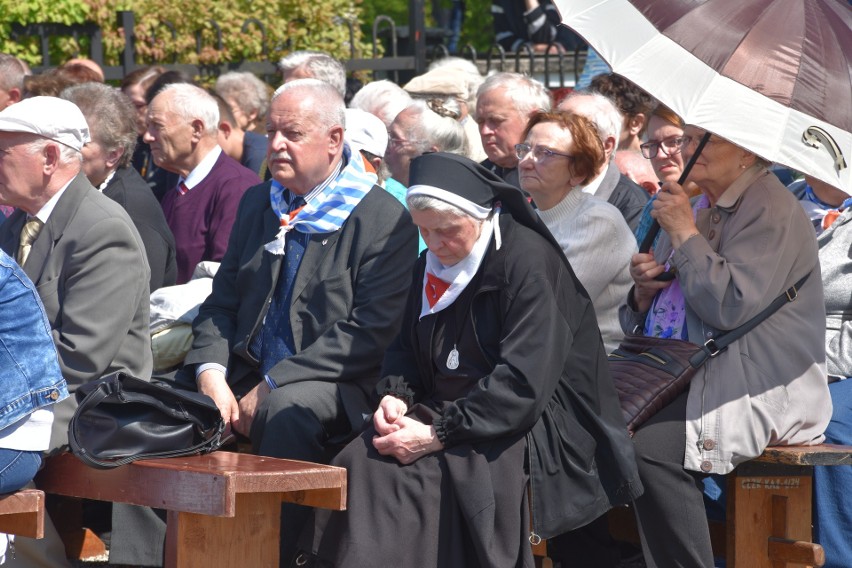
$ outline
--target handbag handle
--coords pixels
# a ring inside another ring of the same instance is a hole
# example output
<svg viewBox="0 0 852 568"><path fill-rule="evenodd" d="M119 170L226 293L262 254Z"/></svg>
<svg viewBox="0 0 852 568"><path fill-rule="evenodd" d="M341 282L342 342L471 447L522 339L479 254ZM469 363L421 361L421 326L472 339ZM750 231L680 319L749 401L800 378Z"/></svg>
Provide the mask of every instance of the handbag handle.
<svg viewBox="0 0 852 568"><path fill-rule="evenodd" d="M808 279L813 272L809 272L797 282L783 293L774 299L772 303L755 316L742 325L715 338L711 338L702 345L700 350L690 358L690 364L697 368L704 364L707 360L716 356L723 351L732 343L742 337L779 309L782 305L795 300L798 295L798 291Z"/></svg>

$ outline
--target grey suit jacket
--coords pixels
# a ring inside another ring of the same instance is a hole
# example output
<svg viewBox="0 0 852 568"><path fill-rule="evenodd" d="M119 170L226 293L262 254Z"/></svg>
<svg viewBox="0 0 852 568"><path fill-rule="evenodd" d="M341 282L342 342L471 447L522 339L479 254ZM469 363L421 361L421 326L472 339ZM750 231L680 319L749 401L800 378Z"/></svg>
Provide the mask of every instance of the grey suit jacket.
<svg viewBox="0 0 852 568"><path fill-rule="evenodd" d="M148 328L149 314L149 269L140 236L122 207L93 188L83 174L79 174L64 191L34 243L24 269L36 286L50 323L63 375L72 394L79 385L115 371L123 371L148 380L153 367ZM14 258L17 251L21 229L26 220L26 212L17 209L0 227L0 247ZM77 406L75 396L56 405L51 448L67 444L67 425Z"/></svg>
<svg viewBox="0 0 852 568"><path fill-rule="evenodd" d="M341 229L333 233L311 234L293 286L290 321L297 353L271 368L269 375L279 386L302 381L325 381L337 383L348 415L354 427L360 427L363 413L373 412L368 402L377 381L385 349L398 332L414 264L417 258L417 234L409 215L398 201L375 185L354 210ZM251 388L260 378L257 372L258 362L248 349L252 339L260 330L281 270L282 257L265 251L262 245L274 239L279 227L279 220L271 209L268 182L249 189L241 201L227 249L213 283L212 293L203 304L193 325L195 337L192 349L185 359L185 366L215 362L228 368L228 381L237 394Z"/></svg>
<svg viewBox="0 0 852 568"><path fill-rule="evenodd" d="M642 211L650 198L649 194L639 185L620 173L614 162L610 162L608 166L604 177L595 195L607 201L619 209L628 225L634 233L639 222Z"/></svg>

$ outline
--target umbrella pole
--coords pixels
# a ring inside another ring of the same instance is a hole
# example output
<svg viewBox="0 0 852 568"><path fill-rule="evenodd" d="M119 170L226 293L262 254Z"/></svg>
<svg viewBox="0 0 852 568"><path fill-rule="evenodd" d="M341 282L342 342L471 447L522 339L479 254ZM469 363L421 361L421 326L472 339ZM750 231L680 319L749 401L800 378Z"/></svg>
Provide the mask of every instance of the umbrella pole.
<svg viewBox="0 0 852 568"><path fill-rule="evenodd" d="M696 149L686 165L678 181L679 186L684 184L691 170L711 136L711 132L705 132ZM639 249L639 253L647 253L652 246L661 228L658 221L654 220L643 240ZM673 269L659 274L654 280L663 281L668 281L674 278L675 275Z"/></svg>

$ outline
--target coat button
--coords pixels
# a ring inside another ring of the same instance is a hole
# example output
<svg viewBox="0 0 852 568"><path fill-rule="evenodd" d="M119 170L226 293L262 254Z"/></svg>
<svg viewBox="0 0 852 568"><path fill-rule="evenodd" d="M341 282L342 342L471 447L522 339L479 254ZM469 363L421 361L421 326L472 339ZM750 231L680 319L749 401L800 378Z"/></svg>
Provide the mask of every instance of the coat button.
<svg viewBox="0 0 852 568"><path fill-rule="evenodd" d="M707 331L705 334L706 337L708 338L712 338L713 336L713 332L711 331Z"/></svg>
<svg viewBox="0 0 852 568"><path fill-rule="evenodd" d="M717 212L714 212L711 217L712 222L715 223L719 223L721 219L721 215Z"/></svg>
<svg viewBox="0 0 852 568"><path fill-rule="evenodd" d="M55 390L51 392L49 396L50 399L55 401L56 400L59 398L59 395L57 391Z"/></svg>
<svg viewBox="0 0 852 568"><path fill-rule="evenodd" d="M706 461L706 460L702 462L700 467L703 472L708 473L712 471L712 463L709 461Z"/></svg>
<svg viewBox="0 0 852 568"><path fill-rule="evenodd" d="M715 237L716 233L715 229L711 229L708 234L708 238L709 240L713 240Z"/></svg>
<svg viewBox="0 0 852 568"><path fill-rule="evenodd" d="M703 449L707 451L712 451L716 446L715 441L711 439L705 439L703 442Z"/></svg>

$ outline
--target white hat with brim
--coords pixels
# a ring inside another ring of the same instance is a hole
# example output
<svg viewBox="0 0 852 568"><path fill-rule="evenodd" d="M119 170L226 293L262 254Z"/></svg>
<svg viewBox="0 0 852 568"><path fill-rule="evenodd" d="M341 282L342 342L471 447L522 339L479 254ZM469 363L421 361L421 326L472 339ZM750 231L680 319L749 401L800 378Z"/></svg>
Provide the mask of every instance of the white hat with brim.
<svg viewBox="0 0 852 568"><path fill-rule="evenodd" d="M34 134L58 142L80 152L85 144L91 140L88 125L80 109L74 104L69 101L54 97L39 96L25 99L4 109L0 114L0 132L16 132Z"/></svg>
<svg viewBox="0 0 852 568"><path fill-rule="evenodd" d="M388 144L388 133L385 124L376 116L360 109L348 108L345 111L345 139L353 146L379 157L383 158Z"/></svg>

